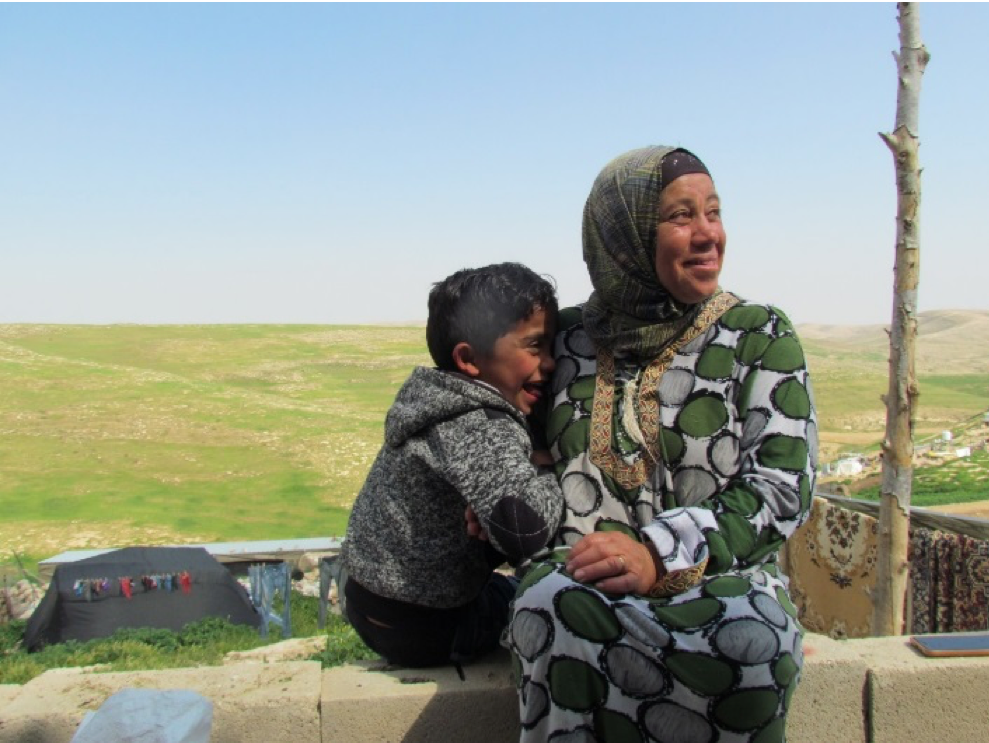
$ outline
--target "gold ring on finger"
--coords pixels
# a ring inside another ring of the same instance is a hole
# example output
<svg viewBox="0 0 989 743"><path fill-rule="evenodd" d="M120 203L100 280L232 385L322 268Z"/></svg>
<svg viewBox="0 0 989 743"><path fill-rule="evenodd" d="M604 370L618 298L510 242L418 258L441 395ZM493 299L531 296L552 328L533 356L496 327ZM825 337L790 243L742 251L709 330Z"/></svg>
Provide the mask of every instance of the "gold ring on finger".
<svg viewBox="0 0 989 743"><path fill-rule="evenodd" d="M621 562L621 574L625 574L627 571L627 566L626 559L624 555L617 555L617 559Z"/></svg>

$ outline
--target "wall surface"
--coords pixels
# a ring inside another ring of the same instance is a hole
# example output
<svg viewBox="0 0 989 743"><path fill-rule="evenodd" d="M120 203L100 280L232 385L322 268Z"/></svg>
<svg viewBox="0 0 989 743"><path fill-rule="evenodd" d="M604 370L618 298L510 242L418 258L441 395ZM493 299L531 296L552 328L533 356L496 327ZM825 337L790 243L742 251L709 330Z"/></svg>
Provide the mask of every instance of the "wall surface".
<svg viewBox="0 0 989 743"><path fill-rule="evenodd" d="M463 681L452 668L408 670L366 663L321 671L318 662L242 660L225 666L140 673L100 673L93 669L68 669L47 672L23 686L0 686L0 743L68 743L86 713L97 710L109 696L123 688L191 689L213 701L214 711L211 743L342 743L386 741L409 743L513 743L518 740L518 715L507 653L500 653L483 662L466 667ZM989 739L989 658L926 658L910 647L904 637L838 641L810 633L805 639L806 667L788 719L789 742L893 743L949 740L955 743L983 743Z"/></svg>

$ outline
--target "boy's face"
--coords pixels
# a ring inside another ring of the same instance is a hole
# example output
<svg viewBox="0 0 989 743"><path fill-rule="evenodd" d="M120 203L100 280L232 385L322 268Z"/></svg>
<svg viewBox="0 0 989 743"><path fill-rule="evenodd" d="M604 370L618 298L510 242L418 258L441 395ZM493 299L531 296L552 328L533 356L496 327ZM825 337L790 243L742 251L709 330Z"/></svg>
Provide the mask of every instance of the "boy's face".
<svg viewBox="0 0 989 743"><path fill-rule="evenodd" d="M524 414L528 415L542 396L544 385L549 382L555 363L551 355L551 345L555 332L555 316L547 313L544 309L538 308L527 318L521 321L505 334L498 338L490 356L478 355L475 361L479 373L477 378L495 387L507 400Z"/></svg>

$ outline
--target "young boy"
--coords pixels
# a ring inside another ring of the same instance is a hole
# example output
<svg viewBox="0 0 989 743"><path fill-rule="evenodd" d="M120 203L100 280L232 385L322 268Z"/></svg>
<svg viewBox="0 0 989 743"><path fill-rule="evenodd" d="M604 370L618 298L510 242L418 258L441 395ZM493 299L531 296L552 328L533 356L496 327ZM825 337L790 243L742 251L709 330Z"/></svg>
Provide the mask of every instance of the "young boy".
<svg viewBox="0 0 989 743"><path fill-rule="evenodd" d="M530 461L533 450L525 418L542 397L555 364L549 352L556 325L557 301L552 284L520 264L507 263L460 271L435 285L428 298L427 344L436 368L417 367L397 394L385 421L385 441L352 510L341 558L348 575L344 587L346 616L367 645L391 663L413 667L459 663L495 648L506 622L516 582L492 570L504 562L518 563L545 546L556 531L562 512L562 497L552 470L536 468ZM487 542L468 536L464 513L469 507L488 536Z"/></svg>

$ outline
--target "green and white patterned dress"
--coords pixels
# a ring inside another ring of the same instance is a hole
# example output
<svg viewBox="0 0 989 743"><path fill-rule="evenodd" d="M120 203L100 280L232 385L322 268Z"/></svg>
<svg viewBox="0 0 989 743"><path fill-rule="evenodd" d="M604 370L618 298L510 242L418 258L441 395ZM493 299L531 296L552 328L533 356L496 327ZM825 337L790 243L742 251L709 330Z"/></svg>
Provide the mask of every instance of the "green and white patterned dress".
<svg viewBox="0 0 989 743"><path fill-rule="evenodd" d="M802 665L801 632L775 559L778 548L807 517L813 488L817 441L814 405L802 349L786 316L772 307L741 302L728 293L667 352L650 364L629 363L597 353L581 322L580 310L563 311L555 351L554 397L546 428L566 501L566 511L553 557L533 565L520 586L506 639L515 657L524 741L654 741L684 743L784 740L785 714ZM586 533L608 529L623 531L639 541L646 533L666 564L668 597L607 594L573 580L562 566L566 551Z"/></svg>

